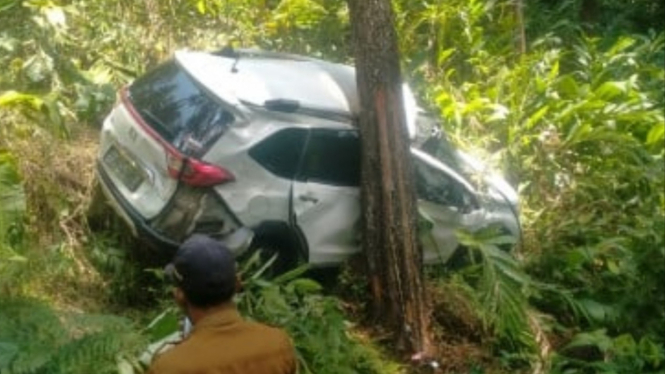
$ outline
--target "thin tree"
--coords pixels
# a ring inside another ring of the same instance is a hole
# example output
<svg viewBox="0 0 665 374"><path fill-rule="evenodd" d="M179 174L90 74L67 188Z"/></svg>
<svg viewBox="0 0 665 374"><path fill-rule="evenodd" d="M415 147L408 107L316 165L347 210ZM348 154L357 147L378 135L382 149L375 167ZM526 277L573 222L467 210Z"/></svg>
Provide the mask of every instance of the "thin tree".
<svg viewBox="0 0 665 374"><path fill-rule="evenodd" d="M517 34L517 43L519 52L522 56L526 53L527 45L525 28L524 19L524 4L523 0L514 0Z"/></svg>
<svg viewBox="0 0 665 374"><path fill-rule="evenodd" d="M348 0L352 26L358 90L361 108L359 122L362 146L362 158L361 197L363 209L363 247L366 255L369 281L373 298L373 313L384 325L396 333L397 347L406 352L418 355L430 352L429 325L429 309L426 301L422 269L422 252L418 244L416 228L417 212L409 147L409 140L402 94L402 82L393 11L390 0Z"/></svg>

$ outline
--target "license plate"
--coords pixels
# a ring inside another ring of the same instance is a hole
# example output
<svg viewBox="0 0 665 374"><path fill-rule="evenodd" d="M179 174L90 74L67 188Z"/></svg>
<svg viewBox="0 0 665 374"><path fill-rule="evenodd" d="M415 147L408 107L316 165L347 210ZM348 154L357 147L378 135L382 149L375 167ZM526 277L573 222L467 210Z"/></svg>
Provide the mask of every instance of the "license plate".
<svg viewBox="0 0 665 374"><path fill-rule="evenodd" d="M111 146L104 156L103 159L108 168L123 184L126 187L133 192L140 186L144 179L143 175L137 165L130 160L113 146Z"/></svg>

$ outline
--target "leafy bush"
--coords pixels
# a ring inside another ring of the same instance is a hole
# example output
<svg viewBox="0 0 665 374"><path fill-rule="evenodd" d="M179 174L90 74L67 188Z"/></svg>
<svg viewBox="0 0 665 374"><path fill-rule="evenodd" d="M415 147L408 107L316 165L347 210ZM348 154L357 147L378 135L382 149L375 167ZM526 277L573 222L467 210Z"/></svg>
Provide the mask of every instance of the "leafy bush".
<svg viewBox="0 0 665 374"><path fill-rule="evenodd" d="M301 373L376 373L397 372L397 367L381 360L381 356L377 350L366 344L362 344L351 335L350 326L343 313L338 298L321 295L322 287L316 281L302 277L306 267L299 268L268 281L260 277L270 263L259 267L258 256L254 256L243 267L244 289L237 299L240 310L253 319L285 328L294 341L299 358Z"/></svg>
<svg viewBox="0 0 665 374"><path fill-rule="evenodd" d="M458 274L469 286L469 298L476 303L487 328L497 335L504 357L533 360L533 342L548 334L555 350L553 372L662 372L665 308L665 172L664 168L665 40L661 28L634 36L627 31L659 26L663 5L656 1L640 0L630 3L611 0L526 1L526 34L531 42L523 53L514 43L520 27L513 0L395 1L396 16L406 74L456 143L463 148L478 147L476 152L502 168L509 179L521 189L524 239L516 258L508 258L484 242L470 239L469 247L480 261ZM57 157L85 125L97 125L113 101L115 90L170 54L174 49L185 47L210 49L229 44L260 47L348 61L351 47L346 6L343 0L282 0L258 2L253 0L125 1L0 1L0 65L7 67L0 74L0 242L0 293L37 292L35 283L66 284L87 271L75 248L93 248L92 260L104 276L114 276L108 287L131 302L135 283L115 276L130 271L117 243L87 238L80 206L87 189L68 171L84 169L81 164ZM254 318L286 326L295 338L302 360L312 372L379 371L372 353L351 340L337 300L321 295L314 282L294 278L269 281L251 277L239 305ZM16 345L0 347L0 369L15 357ZM583 11L583 3L599 5L594 25ZM551 315L534 325L532 311ZM128 278L139 279L144 273L133 267ZM35 233L35 242L25 240Z"/></svg>
<svg viewBox="0 0 665 374"><path fill-rule="evenodd" d="M49 306L36 300L24 298L8 298L0 295L2 306L0 310L0 372L12 374L34 373L63 374L115 373L117 369L117 360L124 356L136 354L143 343L142 338L134 332L134 326L126 320L112 316L57 312Z"/></svg>

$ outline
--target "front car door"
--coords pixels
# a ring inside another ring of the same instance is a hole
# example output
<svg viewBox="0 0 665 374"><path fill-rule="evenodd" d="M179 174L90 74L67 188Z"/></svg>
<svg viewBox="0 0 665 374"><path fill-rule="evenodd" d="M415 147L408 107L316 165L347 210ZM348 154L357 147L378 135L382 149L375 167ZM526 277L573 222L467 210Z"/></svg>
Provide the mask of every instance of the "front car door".
<svg viewBox="0 0 665 374"><path fill-rule="evenodd" d="M423 255L425 263L446 262L458 247L458 242L455 231L468 225L468 222L475 222L483 212L480 208L472 188L451 170L443 164L429 156L416 150L412 150L418 200L419 218L425 222L425 227L420 234L424 249Z"/></svg>

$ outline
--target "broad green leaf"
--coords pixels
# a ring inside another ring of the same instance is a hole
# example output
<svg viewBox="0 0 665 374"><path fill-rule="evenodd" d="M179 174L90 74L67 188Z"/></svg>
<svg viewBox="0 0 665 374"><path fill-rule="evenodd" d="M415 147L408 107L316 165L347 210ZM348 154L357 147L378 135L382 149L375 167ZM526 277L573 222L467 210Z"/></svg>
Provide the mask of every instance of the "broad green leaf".
<svg viewBox="0 0 665 374"><path fill-rule="evenodd" d="M322 286L320 284L313 280L305 278L299 278L301 279L296 279L290 282L286 287L293 287L295 291L301 294L307 294L320 292L322 290Z"/></svg>
<svg viewBox="0 0 665 374"><path fill-rule="evenodd" d="M628 88L627 82L623 81L609 81L604 83L594 90L594 95L599 98L605 100L610 100L618 96L627 92Z"/></svg>
<svg viewBox="0 0 665 374"><path fill-rule="evenodd" d="M657 344L649 337L646 336L641 338L638 344L638 351L640 355L646 359L649 363L655 367L659 366L665 359L665 351L662 345Z"/></svg>
<svg viewBox="0 0 665 374"><path fill-rule="evenodd" d="M455 49L454 48L450 48L439 52L437 58L437 63L440 65L444 64L448 59L451 55L452 56L455 51Z"/></svg>
<svg viewBox="0 0 665 374"><path fill-rule="evenodd" d="M155 341L160 340L170 335L179 330L180 313L179 313L173 308L167 308L150 322L146 329L149 334L150 334L151 340Z"/></svg>
<svg viewBox="0 0 665 374"><path fill-rule="evenodd" d="M25 104L29 105L32 109L38 110L42 107L44 103L42 99L34 95L21 93L16 91L6 91L0 95L0 106L11 106L21 104Z"/></svg>
<svg viewBox="0 0 665 374"><path fill-rule="evenodd" d="M585 140L586 136L590 134L593 130L590 123L581 123L577 122L569 132L566 138L565 142L570 145L577 143L581 141Z"/></svg>
<svg viewBox="0 0 665 374"><path fill-rule="evenodd" d="M7 257L7 261L14 262L26 263L28 260L26 257L18 255L14 254L16 255L13 255L8 258Z"/></svg>
<svg viewBox="0 0 665 374"><path fill-rule="evenodd" d="M611 307L600 303L594 300L588 299L579 300L579 304L586 310L586 314L594 321L599 323L604 322L608 320L613 311Z"/></svg>
<svg viewBox="0 0 665 374"><path fill-rule="evenodd" d="M559 80L558 87L559 91L566 97L572 98L578 95L580 89L574 77L570 75L565 75Z"/></svg>
<svg viewBox="0 0 665 374"><path fill-rule="evenodd" d="M579 347L590 346L594 346L598 348L601 352L606 352L612 347L613 343L610 337L608 337L605 329L601 329L591 332L587 332L579 333L575 335L570 343L564 347L564 350Z"/></svg>
<svg viewBox="0 0 665 374"><path fill-rule="evenodd" d="M632 356L637 354L637 344L634 338L629 334L622 334L614 339L614 345L613 349L614 353L625 356Z"/></svg>
<svg viewBox="0 0 665 374"><path fill-rule="evenodd" d="M304 264L291 270L276 277L271 281L275 284L282 284L288 282L301 276L308 270L311 268L308 264Z"/></svg>
<svg viewBox="0 0 665 374"><path fill-rule="evenodd" d="M200 14L205 14L206 12L206 7L205 0L199 0L198 2L197 0L196 7L197 9Z"/></svg>
<svg viewBox="0 0 665 374"><path fill-rule="evenodd" d="M634 45L636 41L632 38L630 37L622 36L607 52L608 57L609 56L614 56L628 48Z"/></svg>
<svg viewBox="0 0 665 374"><path fill-rule="evenodd" d="M19 351L18 346L9 342L0 342L0 372L5 372L5 369L7 369L16 355L17 355Z"/></svg>
<svg viewBox="0 0 665 374"><path fill-rule="evenodd" d="M610 260L609 260L606 262L608 270L613 274L617 275L620 274L620 269L616 261Z"/></svg>
<svg viewBox="0 0 665 374"><path fill-rule="evenodd" d="M534 127L547 113L549 109L549 105L546 105L542 107L529 117L524 125L525 129L530 129Z"/></svg>
<svg viewBox="0 0 665 374"><path fill-rule="evenodd" d="M665 139L665 123L662 122L652 126L648 134L646 143L649 145L658 144L662 143Z"/></svg>

